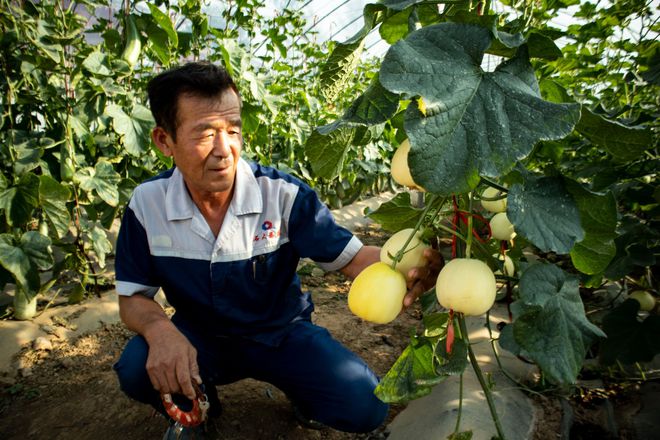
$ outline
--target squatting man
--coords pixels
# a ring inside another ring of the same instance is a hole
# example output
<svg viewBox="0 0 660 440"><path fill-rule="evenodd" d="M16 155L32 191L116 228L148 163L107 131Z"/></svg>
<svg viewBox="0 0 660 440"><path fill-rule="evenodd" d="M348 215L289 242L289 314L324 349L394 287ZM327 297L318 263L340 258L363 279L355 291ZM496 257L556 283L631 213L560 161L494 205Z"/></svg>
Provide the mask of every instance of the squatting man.
<svg viewBox="0 0 660 440"><path fill-rule="evenodd" d="M330 212L309 186L286 173L242 159L241 96L232 79L224 69L209 63L190 63L158 74L148 85L149 104L157 125L150 134L155 145L165 156L172 157L176 166L137 186L123 216L116 252L116 274L121 318L127 327L137 333L128 343L115 367L122 390L131 398L149 404L166 415L163 398L176 400L182 409L199 395L198 384L205 390L210 404L209 417L217 415L221 407L215 388L247 377L267 382L281 389L292 402L295 414L301 419L349 432L368 432L382 425L389 407L373 395L378 379L365 362L332 337L327 330L312 323L311 316L314 307L309 294L302 291L296 269L300 258L310 258L326 271L338 270L352 280L367 266L379 260L379 247L363 245L358 238L334 221ZM404 305L410 306L418 296L432 286L442 263L438 251L428 250L428 266L411 270ZM161 287L175 313L170 320L153 297ZM201 438L199 434L185 436L188 428L178 426L178 438Z"/></svg>

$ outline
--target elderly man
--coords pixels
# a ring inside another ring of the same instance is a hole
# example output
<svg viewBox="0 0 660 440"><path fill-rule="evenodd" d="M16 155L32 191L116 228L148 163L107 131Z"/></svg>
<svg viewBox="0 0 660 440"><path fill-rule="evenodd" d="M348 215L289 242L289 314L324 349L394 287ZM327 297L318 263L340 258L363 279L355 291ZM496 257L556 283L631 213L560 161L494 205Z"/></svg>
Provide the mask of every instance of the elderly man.
<svg viewBox="0 0 660 440"><path fill-rule="evenodd" d="M249 377L274 384L290 398L298 416L342 431L367 432L377 428L385 419L389 407L372 394L379 379L362 360L310 321L313 305L309 294L302 292L296 270L300 258L311 258L326 270L338 270L351 279L379 258L379 247L364 246L353 234L336 224L327 208L319 201L314 191L302 182L275 169L242 160L241 99L234 82L223 68L207 63L192 63L164 72L151 80L148 89L150 106L157 124L151 139L164 155L174 158L175 167L137 186L123 218L116 251L117 288L122 321L138 335L130 340L115 367L123 392L136 400L150 404L165 415L164 400L171 410L174 395L180 395L176 409L185 412L200 395L197 385L204 386L210 401L210 415L216 414L220 408L215 386ZM414 278L404 304L408 305L434 281L439 259L437 252L429 256L435 264L411 271ZM190 424L172 425L164 438L201 438L204 434ZM171 320L153 299L160 287L176 311Z"/></svg>

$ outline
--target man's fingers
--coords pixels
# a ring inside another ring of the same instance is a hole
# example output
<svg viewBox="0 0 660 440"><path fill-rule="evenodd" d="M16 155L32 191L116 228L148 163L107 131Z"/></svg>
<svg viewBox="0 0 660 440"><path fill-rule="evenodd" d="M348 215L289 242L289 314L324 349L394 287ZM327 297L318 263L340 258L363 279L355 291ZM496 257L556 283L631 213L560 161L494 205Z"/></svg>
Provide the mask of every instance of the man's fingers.
<svg viewBox="0 0 660 440"><path fill-rule="evenodd" d="M172 381L168 376L168 370L167 366L163 364L156 359L149 358L146 365L147 372L150 380L155 390L160 391L158 392L162 393L172 392L171 385Z"/></svg>
<svg viewBox="0 0 660 440"><path fill-rule="evenodd" d="M426 291L422 283L418 282L411 288L405 296L403 303L404 307L408 307L412 305L418 297Z"/></svg>
<svg viewBox="0 0 660 440"><path fill-rule="evenodd" d="M412 293L413 292L409 292L404 298L403 303L404 308L406 308L412 305L414 302L416 298Z"/></svg>
<svg viewBox="0 0 660 440"><path fill-rule="evenodd" d="M441 269L444 264L444 259L442 255L435 249L425 249L424 254L428 262L428 266L438 270Z"/></svg>
<svg viewBox="0 0 660 440"><path fill-rule="evenodd" d="M184 335L175 329L159 336L150 345L146 368L154 388L162 394L183 394L192 399L196 398L192 380L202 383L197 362L197 352Z"/></svg>
<svg viewBox="0 0 660 440"><path fill-rule="evenodd" d="M160 392L163 386L157 375L153 373L150 371L148 371L148 375L154 389Z"/></svg>
<svg viewBox="0 0 660 440"><path fill-rule="evenodd" d="M404 298L403 303L404 309L413 304L418 297L428 290L432 288L436 281L438 274L444 265L444 259L440 253L434 248L429 248L424 251L424 255L427 260L426 266L412 268L407 274L407 279L406 283L408 291Z"/></svg>
<svg viewBox="0 0 660 440"><path fill-rule="evenodd" d="M403 303L404 307L408 307L414 303L416 299L430 288L422 281L418 280L412 284L412 286L408 288L408 292L404 297Z"/></svg>
<svg viewBox="0 0 660 440"><path fill-rule="evenodd" d="M175 394L180 393L182 389L181 384L179 380L177 368L175 367L174 369L167 372L167 387L166 392Z"/></svg>
<svg viewBox="0 0 660 440"><path fill-rule="evenodd" d="M407 288L411 290L415 284L429 276L430 270L426 267L417 267L412 269L408 272L407 283Z"/></svg>
<svg viewBox="0 0 660 440"><path fill-rule="evenodd" d="M192 379L196 381L198 385L202 385L202 380L199 371L199 367L197 363L196 357L196 353L197 352L193 351L189 353L189 358L190 372Z"/></svg>
<svg viewBox="0 0 660 440"><path fill-rule="evenodd" d="M192 400L195 398L195 392L192 383L192 373L190 367L187 362L181 362L177 367L176 375L178 384L180 387L182 393L187 397Z"/></svg>

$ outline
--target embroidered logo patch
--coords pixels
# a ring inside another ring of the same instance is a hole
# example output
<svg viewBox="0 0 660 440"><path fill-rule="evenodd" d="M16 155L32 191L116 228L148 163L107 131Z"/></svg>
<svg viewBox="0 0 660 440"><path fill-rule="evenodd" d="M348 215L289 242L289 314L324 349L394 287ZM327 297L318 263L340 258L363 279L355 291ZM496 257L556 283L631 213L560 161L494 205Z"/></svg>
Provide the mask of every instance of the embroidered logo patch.
<svg viewBox="0 0 660 440"><path fill-rule="evenodd" d="M262 232L255 235L253 242L257 242L261 240L265 240L278 237L280 236L280 230L277 228L275 228L272 222L267 219L261 226Z"/></svg>

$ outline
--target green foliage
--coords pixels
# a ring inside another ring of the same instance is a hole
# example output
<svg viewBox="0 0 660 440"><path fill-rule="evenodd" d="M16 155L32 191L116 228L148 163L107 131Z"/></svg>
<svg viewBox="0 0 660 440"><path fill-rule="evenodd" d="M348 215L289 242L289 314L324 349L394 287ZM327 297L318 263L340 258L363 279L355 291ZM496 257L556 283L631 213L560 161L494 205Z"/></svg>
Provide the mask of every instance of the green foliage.
<svg viewBox="0 0 660 440"><path fill-rule="evenodd" d="M426 385L420 385L416 380L425 378L432 379L437 378L433 368L433 347L429 340L414 338L397 360L388 373L380 382L375 391L376 396L384 402L403 402L421 397L430 393L433 387Z"/></svg>
<svg viewBox="0 0 660 440"><path fill-rule="evenodd" d="M491 43L491 35L486 29L469 25L442 23L418 30L393 46L384 58L381 68L381 81L390 91L419 99L418 104L409 106L405 118L404 126L411 143L410 163L413 180L427 190L446 195L468 191L476 186L480 176L497 177L511 170L516 161L528 155L537 140L560 138L568 134L577 121L578 109L575 105L550 103L542 100L526 53L523 49L511 60L502 64L493 72L483 72L480 67L484 52ZM436 157L438 161L430 161L429 157Z"/></svg>
<svg viewBox="0 0 660 440"><path fill-rule="evenodd" d="M353 62L350 46L360 43L366 31L378 25L381 38L391 45L368 89L351 103L341 117L319 128L313 143L305 147L334 174L358 144L337 146L336 135L356 126L383 126L386 139L396 145L409 138L411 146L408 162L414 181L433 196L448 196L454 206L433 206L421 226L439 237L458 241L454 257L469 254L496 267L491 256L505 248L524 274L507 278L507 282L519 288L507 291L514 318L500 335L500 345L535 362L549 381L559 384L575 383L587 351L606 335L595 324L603 326L609 338L600 344L603 363L648 361L657 351L645 332L655 329L655 314L638 323L636 310L615 308L602 322L590 323L580 297L581 280L586 288L627 278L631 283L657 290L656 264L659 245L660 191L657 186L658 156L658 78L660 56L658 11L647 1L616 2L605 6L586 2L502 2L512 9L500 15L481 8L483 3L392 0L365 8L365 28L329 56L327 68L336 70ZM418 334L382 381L378 396L389 401L408 400L428 393L431 386L444 377L442 371L430 367L440 354L436 336L430 336L426 320L424 333ZM510 243L486 242L485 213L473 203L483 184L505 190L508 203L507 214L518 236ZM368 215L389 232L417 225L423 211L410 206L410 194L403 192ZM575 20L563 31L547 24L570 6L575 6ZM325 76L327 87L345 87L348 68L339 76ZM533 252L542 264L531 265L524 254ZM485 68L484 58L491 57L488 62L498 64L494 70ZM423 312L434 313L435 307L426 300ZM470 215L475 231L467 230ZM625 331L624 320L633 330Z"/></svg>
<svg viewBox="0 0 660 440"><path fill-rule="evenodd" d="M510 188L507 198L508 203L507 216L517 232L527 239L542 251L551 251L561 254L568 254L576 243L582 240L585 234L580 219L578 208L570 193L566 189L561 178L553 177L539 177L530 175L526 177L523 185L517 184Z"/></svg>
<svg viewBox="0 0 660 440"><path fill-rule="evenodd" d="M506 327L500 336L500 344L509 351L525 356L537 363L550 380L557 383L574 383L580 370L587 350L598 338L606 336L601 330L586 319L582 302L579 293L579 282L576 276L569 275L553 265L547 264L531 265L523 274L520 280L520 298L511 305L515 320L513 324Z"/></svg>
<svg viewBox="0 0 660 440"><path fill-rule="evenodd" d="M637 316L640 306L639 302L633 299L628 299L613 310L604 318L603 328L608 337L601 342L601 348L600 357L603 364L612 365L617 361L627 364L651 361L656 354L660 353L660 342L657 336L660 331L660 316L652 315L646 317L640 321Z"/></svg>
<svg viewBox="0 0 660 440"><path fill-rule="evenodd" d="M11 274L19 289L21 295L25 295L28 299L33 297L39 290L40 286L39 271L49 269L53 263L53 259L49 249L51 242L48 238L35 231L25 232L18 240L9 234L0 234L0 264L5 270Z"/></svg>
<svg viewBox="0 0 660 440"><path fill-rule="evenodd" d="M570 252L572 262L576 269L585 274L599 274L603 272L616 254L616 246L614 242L616 235L617 216L616 207L616 201L611 190L604 193L595 193L585 188L575 181L566 180L566 186L577 204L580 216L580 222L585 232L584 238L574 245Z"/></svg>
<svg viewBox="0 0 660 440"><path fill-rule="evenodd" d="M650 127L636 126L627 126L618 122L613 122L608 120L602 116L594 113L587 109L583 109L581 118L576 128L577 131L595 145L601 147L611 154L615 160L626 162L640 158L644 152L653 147L653 134Z"/></svg>
<svg viewBox="0 0 660 440"><path fill-rule="evenodd" d="M410 193L403 192L398 194L392 199L387 202L382 204L375 210L367 212L368 216L378 223L384 229L391 232L395 232L403 229L415 227L424 210L419 209L415 209L411 207Z"/></svg>
<svg viewBox="0 0 660 440"><path fill-rule="evenodd" d="M421 397L430 393L433 386L443 381L450 376L462 374L467 366L468 349L465 341L457 337L453 342L451 352L447 352L447 329L449 317L448 313L431 313L424 317L425 330L423 335L411 337L411 341L384 378L382 378L375 392L380 399L386 402L405 402Z"/></svg>

